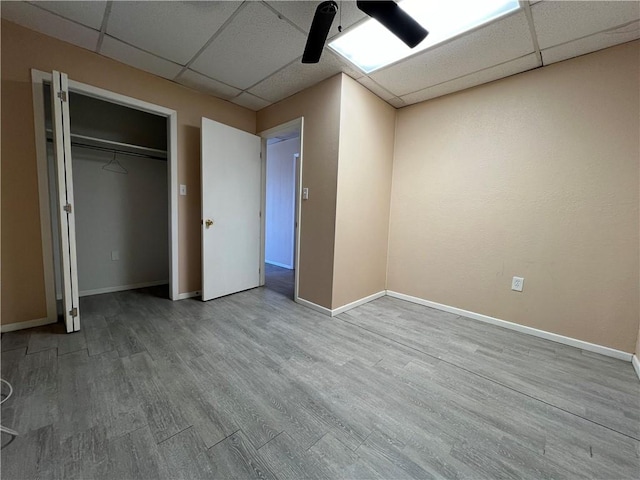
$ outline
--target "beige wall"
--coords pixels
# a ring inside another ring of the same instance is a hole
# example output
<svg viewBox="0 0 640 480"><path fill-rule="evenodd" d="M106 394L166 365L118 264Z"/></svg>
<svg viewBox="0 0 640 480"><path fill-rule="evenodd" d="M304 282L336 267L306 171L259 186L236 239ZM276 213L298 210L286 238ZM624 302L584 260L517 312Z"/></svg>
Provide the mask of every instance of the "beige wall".
<svg viewBox="0 0 640 480"><path fill-rule="evenodd" d="M625 351L633 352L638 331L639 225L639 42L633 42L403 109L398 112L392 194L388 289ZM525 277L523 293L512 292L510 286L512 275Z"/></svg>
<svg viewBox="0 0 640 480"><path fill-rule="evenodd" d="M1 187L2 203L2 323L12 323L46 317L46 313L40 228L30 68L44 71L59 70L67 73L71 79L177 110L178 114L178 148L179 182L188 185L189 196L179 198L179 292L199 290L201 285L200 248L200 122L202 116L254 133L256 116L254 112L213 97L199 93L176 84L77 47L37 33L2 20L2 72L1 98L2 106L2 183Z"/></svg>
<svg viewBox="0 0 640 480"><path fill-rule="evenodd" d="M389 215L396 110L348 76L344 76L342 84L336 223L332 309L337 308L386 289L386 261L388 249Z"/></svg>
<svg viewBox="0 0 640 480"><path fill-rule="evenodd" d="M309 189L309 200L303 201L301 207L299 297L326 308L331 308L334 255L335 226L340 110L342 75L337 75L291 97L259 111L257 117L257 131L260 132L300 117L304 117L304 128L302 142L303 164L303 186Z"/></svg>

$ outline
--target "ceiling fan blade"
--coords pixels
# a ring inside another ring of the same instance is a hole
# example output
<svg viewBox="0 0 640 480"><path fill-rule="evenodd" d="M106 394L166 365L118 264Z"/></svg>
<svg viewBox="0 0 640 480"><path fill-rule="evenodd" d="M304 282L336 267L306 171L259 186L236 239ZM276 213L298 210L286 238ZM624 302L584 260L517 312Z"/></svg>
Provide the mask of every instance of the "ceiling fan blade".
<svg viewBox="0 0 640 480"><path fill-rule="evenodd" d="M411 48L413 48L424 40L429 32L423 27L393 1L371 1L357 0L357 8L378 21L401 40Z"/></svg>
<svg viewBox="0 0 640 480"><path fill-rule="evenodd" d="M320 58L330 29L334 18L338 9L338 5L334 0L321 2L317 8L310 29L302 59L302 63L318 63Z"/></svg>

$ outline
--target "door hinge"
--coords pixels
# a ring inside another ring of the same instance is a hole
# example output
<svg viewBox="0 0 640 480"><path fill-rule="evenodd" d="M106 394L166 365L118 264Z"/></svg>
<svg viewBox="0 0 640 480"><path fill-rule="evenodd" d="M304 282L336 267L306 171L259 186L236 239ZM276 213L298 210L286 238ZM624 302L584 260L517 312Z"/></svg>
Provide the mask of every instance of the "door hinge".
<svg viewBox="0 0 640 480"><path fill-rule="evenodd" d="M69 315L73 317L77 317L78 315L78 310L76 306L69 311Z"/></svg>
<svg viewBox="0 0 640 480"><path fill-rule="evenodd" d="M259 214L259 218L263 217L262 216L262 212L260 210Z"/></svg>
<svg viewBox="0 0 640 480"><path fill-rule="evenodd" d="M68 203L69 204L64 205L63 208L63 209L66 213L71 214L72 212L72 205Z"/></svg>
<svg viewBox="0 0 640 480"><path fill-rule="evenodd" d="M260 152L260 159L262 159L262 152Z"/></svg>
<svg viewBox="0 0 640 480"><path fill-rule="evenodd" d="M59 91L57 95L59 99L63 102L67 102L67 92L65 91Z"/></svg>

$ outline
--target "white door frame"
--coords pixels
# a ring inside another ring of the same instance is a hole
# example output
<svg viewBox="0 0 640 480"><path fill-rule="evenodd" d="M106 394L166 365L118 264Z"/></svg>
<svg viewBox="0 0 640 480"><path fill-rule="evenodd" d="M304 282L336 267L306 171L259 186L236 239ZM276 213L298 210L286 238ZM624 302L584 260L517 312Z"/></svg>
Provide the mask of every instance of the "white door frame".
<svg viewBox="0 0 640 480"><path fill-rule="evenodd" d="M277 126L258 133L262 140L262 145L261 154L262 162L261 229L260 276L260 284L262 287L265 283L265 251L266 229L266 184L267 140L276 136L281 133L289 132L293 129L298 130L300 141L300 150L296 160L295 191L295 223L294 260L294 301L298 304L299 294L299 269L300 247L300 234L302 226L301 219L301 203L303 166L304 124L304 117L298 118Z"/></svg>
<svg viewBox="0 0 640 480"><path fill-rule="evenodd" d="M166 117L167 121L167 156L169 209L168 213L169 223L169 243L170 299L179 300L178 263L178 198L177 137L177 112L171 109L72 80L69 80L69 90L88 96L131 108ZM37 164L41 233L47 315L47 319L52 323L57 321L53 247L51 227L50 200L46 143L44 96L43 89L44 83L52 81L52 73L31 69L33 101L35 140Z"/></svg>

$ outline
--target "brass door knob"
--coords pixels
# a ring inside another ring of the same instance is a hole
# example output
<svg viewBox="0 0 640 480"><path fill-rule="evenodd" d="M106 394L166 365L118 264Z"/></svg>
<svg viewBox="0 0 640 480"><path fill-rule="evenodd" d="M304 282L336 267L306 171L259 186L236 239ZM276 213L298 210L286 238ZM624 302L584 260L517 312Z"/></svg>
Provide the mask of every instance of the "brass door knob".
<svg viewBox="0 0 640 480"><path fill-rule="evenodd" d="M213 224L214 223L213 220L209 219L208 218L205 222L205 224L206 228L210 228Z"/></svg>

